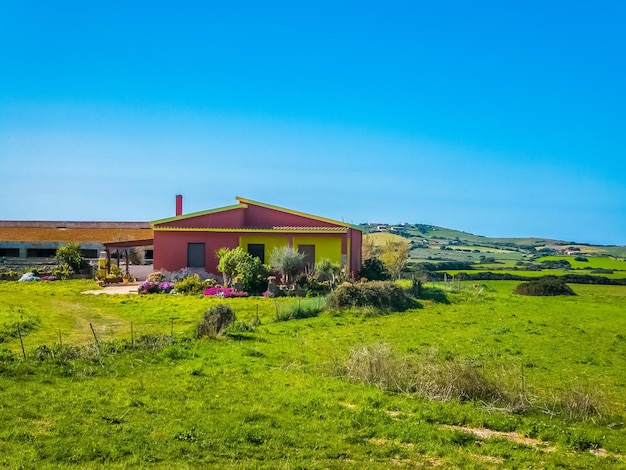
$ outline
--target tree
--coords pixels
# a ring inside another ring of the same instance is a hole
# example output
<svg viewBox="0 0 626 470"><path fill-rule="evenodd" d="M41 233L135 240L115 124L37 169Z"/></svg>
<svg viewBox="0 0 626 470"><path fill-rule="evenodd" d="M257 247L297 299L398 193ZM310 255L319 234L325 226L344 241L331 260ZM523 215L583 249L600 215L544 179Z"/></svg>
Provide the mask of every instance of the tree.
<svg viewBox="0 0 626 470"><path fill-rule="evenodd" d="M274 248L270 256L270 264L272 268L281 274L283 284L290 286L293 285L296 276L302 268L305 256L303 253L300 253L292 247L288 246Z"/></svg>
<svg viewBox="0 0 626 470"><path fill-rule="evenodd" d="M240 246L233 249L223 248L218 249L216 253L218 260L217 269L223 274L223 282L225 287L231 287L235 276L237 273L237 266L241 259L246 254Z"/></svg>
<svg viewBox="0 0 626 470"><path fill-rule="evenodd" d="M341 267L339 264L335 264L326 258L324 258L315 264L314 270L317 277L319 281L329 281L332 289L336 285L338 277L341 273Z"/></svg>
<svg viewBox="0 0 626 470"><path fill-rule="evenodd" d="M216 253L219 261L217 267L224 277L224 287L231 287L235 278L239 282L243 291L253 294L258 294L264 291L267 287L266 283L268 272L267 266L263 265L258 257L255 257L245 251L240 246L233 249L221 248Z"/></svg>
<svg viewBox="0 0 626 470"><path fill-rule="evenodd" d="M377 257L379 253L379 248L375 246L373 238L369 235L364 235L362 241L362 260L364 261L373 258Z"/></svg>
<svg viewBox="0 0 626 470"><path fill-rule="evenodd" d="M253 256L248 253L245 253L246 256L241 257L236 267L237 273L236 277L241 285L242 290L251 294L260 294L267 289L267 277L269 273L268 267L261 262L260 258Z"/></svg>
<svg viewBox="0 0 626 470"><path fill-rule="evenodd" d="M360 276L370 281L380 281L389 280L391 277L386 267L382 261L378 258L374 257L365 260L362 264L362 268L360 272Z"/></svg>
<svg viewBox="0 0 626 470"><path fill-rule="evenodd" d="M380 259L387 269L390 275L395 279L399 278L400 274L408 259L409 249L409 243L388 241L385 246L380 256Z"/></svg>
<svg viewBox="0 0 626 470"><path fill-rule="evenodd" d="M67 266L71 271L73 273L79 273L86 267L86 263L82 256L80 245L71 243L58 248L56 252L56 256L58 264Z"/></svg>

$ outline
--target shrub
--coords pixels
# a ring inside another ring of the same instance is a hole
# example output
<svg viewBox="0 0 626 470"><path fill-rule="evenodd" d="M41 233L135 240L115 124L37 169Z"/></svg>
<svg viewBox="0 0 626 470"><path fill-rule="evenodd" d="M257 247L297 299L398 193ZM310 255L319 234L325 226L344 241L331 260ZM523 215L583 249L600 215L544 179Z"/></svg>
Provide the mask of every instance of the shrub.
<svg viewBox="0 0 626 470"><path fill-rule="evenodd" d="M86 267L86 263L82 256L80 245L70 243L61 247L56 250L56 256L57 260L60 265L66 265L74 273L80 273Z"/></svg>
<svg viewBox="0 0 626 470"><path fill-rule="evenodd" d="M174 284L170 282L164 281L160 282L144 281L138 288L138 294L163 293L169 294L174 288Z"/></svg>
<svg viewBox="0 0 626 470"><path fill-rule="evenodd" d="M520 284L514 289L514 294L534 296L546 296L569 295L576 295L574 291L568 286L564 280L553 276L545 276L539 279Z"/></svg>
<svg viewBox="0 0 626 470"><path fill-rule="evenodd" d="M226 304L219 304L206 311L201 321L197 326L197 334L199 338L206 336L215 337L222 335L230 324L234 323L236 317L230 306Z"/></svg>
<svg viewBox="0 0 626 470"><path fill-rule="evenodd" d="M292 247L288 246L274 248L270 256L270 264L272 268L281 274L283 284L292 286L295 281L295 277L302 268L305 256L303 253L300 253Z"/></svg>
<svg viewBox="0 0 626 470"><path fill-rule="evenodd" d="M207 296L211 296L223 298L238 297L247 297L249 293L237 291L231 288L218 286L213 286L215 287L210 287L203 292L203 295Z"/></svg>
<svg viewBox="0 0 626 470"><path fill-rule="evenodd" d="M151 282L156 283L162 282L166 280L166 278L162 272L158 271L154 271L156 272L153 272L148 275L146 280Z"/></svg>
<svg viewBox="0 0 626 470"><path fill-rule="evenodd" d="M382 261L375 257L365 260L362 265L362 268L359 274L361 277L371 281L382 281L390 279L390 275Z"/></svg>
<svg viewBox="0 0 626 470"><path fill-rule="evenodd" d="M329 295L327 299L327 307L333 309L346 309L354 307L374 307L384 311L403 311L413 307L418 306L416 302L409 294L409 293L393 282L389 281L375 281L357 284L344 283Z"/></svg>
<svg viewBox="0 0 626 470"><path fill-rule="evenodd" d="M269 272L268 267L264 265L258 257L255 257L245 251L240 246L233 249L221 248L217 251L217 256L219 260L217 268L223 274L224 284L225 287L231 287L235 281L240 285L242 290L257 295L267 289L267 276Z"/></svg>
<svg viewBox="0 0 626 470"><path fill-rule="evenodd" d="M177 293L181 294L194 295L198 295L203 293L207 289L215 285L215 280L213 279L201 280L199 274L193 274L174 284L174 288Z"/></svg>
<svg viewBox="0 0 626 470"><path fill-rule="evenodd" d="M571 265L569 261L561 259L562 260L544 260L540 262L541 266L545 269L562 269L567 270L571 269Z"/></svg>
<svg viewBox="0 0 626 470"><path fill-rule="evenodd" d="M262 263L260 259L249 254L250 253L246 253L239 261L237 267L238 273L236 277L238 282L240 285L242 290L254 295L258 295L267 289L268 285L267 277L269 273L267 266Z"/></svg>

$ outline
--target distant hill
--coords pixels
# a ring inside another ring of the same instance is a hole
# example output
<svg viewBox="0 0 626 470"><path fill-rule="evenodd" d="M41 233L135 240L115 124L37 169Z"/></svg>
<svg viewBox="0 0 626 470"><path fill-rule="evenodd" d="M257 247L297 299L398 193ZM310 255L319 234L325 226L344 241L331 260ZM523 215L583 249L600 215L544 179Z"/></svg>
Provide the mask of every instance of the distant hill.
<svg viewBox="0 0 626 470"><path fill-rule="evenodd" d="M364 224L360 225L366 235L377 245L383 245L389 240L405 240L412 245L411 254L411 259L418 260L438 260L475 261L488 257L500 260L519 260L532 256L555 254L578 254L590 256L609 256L621 258L626 258L626 246L617 246L595 245L577 242L534 237L504 238L487 237L466 232L432 225L406 223L399 225L377 224Z"/></svg>

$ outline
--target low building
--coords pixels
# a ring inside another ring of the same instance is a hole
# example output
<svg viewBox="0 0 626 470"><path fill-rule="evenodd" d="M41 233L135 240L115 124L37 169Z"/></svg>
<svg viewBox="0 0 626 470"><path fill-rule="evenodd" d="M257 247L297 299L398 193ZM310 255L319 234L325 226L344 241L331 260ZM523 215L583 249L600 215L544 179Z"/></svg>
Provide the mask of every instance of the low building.
<svg viewBox="0 0 626 470"><path fill-rule="evenodd" d="M55 253L58 248L69 243L79 244L84 258L88 260L94 260L98 258L101 250L105 249L105 244L113 244L131 240L144 240L147 248L147 257L151 258L152 232L152 226L147 222L89 222L47 221L0 221L0 262L5 265L16 266L31 266L55 264Z"/></svg>
<svg viewBox="0 0 626 470"><path fill-rule="evenodd" d="M152 222L154 233L154 269L159 270L176 271L187 267L205 270L209 273L218 274L216 253L218 249L241 247L267 264L274 247L291 246L305 255L305 262L312 265L324 258L346 267L354 277L361 270L361 255L362 233L358 227L342 222L238 197L238 204L189 214L182 214L182 197L177 195L176 216Z"/></svg>

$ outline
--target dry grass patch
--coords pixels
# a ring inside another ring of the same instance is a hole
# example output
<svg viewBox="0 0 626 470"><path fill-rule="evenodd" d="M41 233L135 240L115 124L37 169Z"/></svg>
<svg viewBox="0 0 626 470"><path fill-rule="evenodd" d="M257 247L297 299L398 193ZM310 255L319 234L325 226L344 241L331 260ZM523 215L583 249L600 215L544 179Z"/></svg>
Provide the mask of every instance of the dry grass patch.
<svg viewBox="0 0 626 470"><path fill-rule="evenodd" d="M458 431L474 435L482 439L499 438L505 439L516 443L525 445L546 452L553 452L556 448L548 446L545 442L538 439L530 438L514 432L506 432L496 431L484 428L469 428L461 426L451 425L441 425L440 428Z"/></svg>

